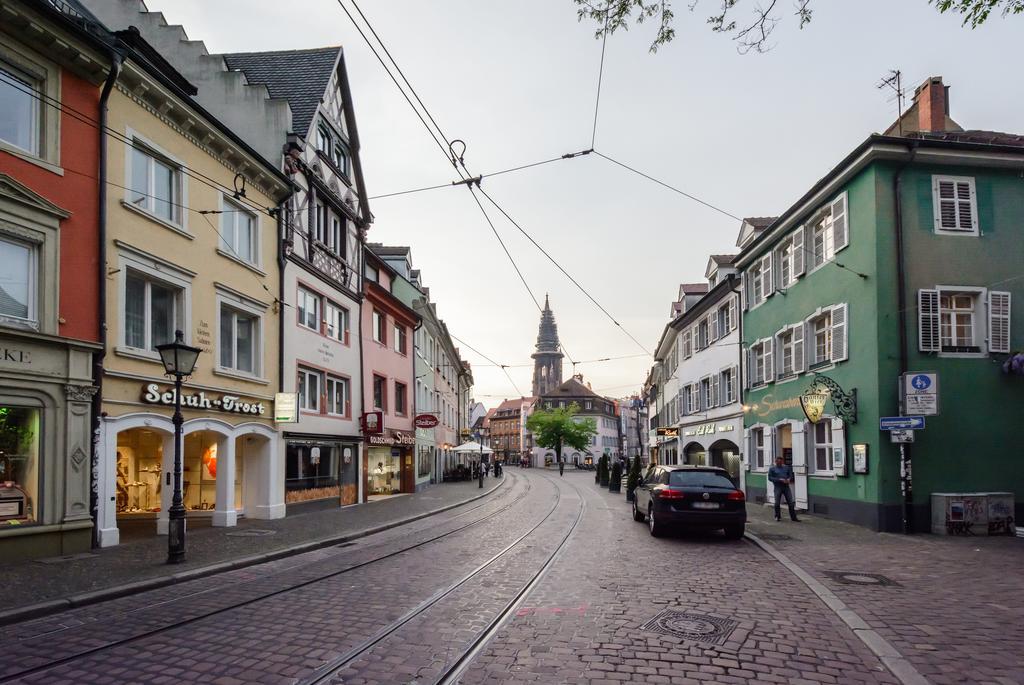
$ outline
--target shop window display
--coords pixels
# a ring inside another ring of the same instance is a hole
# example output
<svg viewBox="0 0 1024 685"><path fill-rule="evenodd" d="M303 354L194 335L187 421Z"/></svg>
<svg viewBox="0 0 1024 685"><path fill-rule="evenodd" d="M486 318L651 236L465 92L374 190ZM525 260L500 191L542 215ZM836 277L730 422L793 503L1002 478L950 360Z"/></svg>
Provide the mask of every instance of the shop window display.
<svg viewBox="0 0 1024 685"><path fill-rule="evenodd" d="M369 448L369 486L371 495L389 495L401 493L401 450L394 448Z"/></svg>
<svg viewBox="0 0 1024 685"><path fill-rule="evenodd" d="M327 498L337 498L341 495L338 466L338 445L330 443L303 444L297 443L288 443L286 451L286 503L294 503Z"/></svg>
<svg viewBox="0 0 1024 685"><path fill-rule="evenodd" d="M218 453L221 448L220 441L224 439L217 434L205 431L199 431L185 436L184 445L183 474L183 503L187 511L214 511L216 502L216 487L218 460ZM241 490L244 467L244 455L236 449L234 483L233 489L236 509L242 509Z"/></svg>
<svg viewBox="0 0 1024 685"><path fill-rule="evenodd" d="M117 446L116 508L117 514L130 514L153 513L160 511L161 499L161 470L164 436L156 431L144 429L132 429L118 433Z"/></svg>
<svg viewBox="0 0 1024 685"><path fill-rule="evenodd" d="M35 522L38 518L39 445L40 429L40 410L28 408L0 406L0 525L20 525Z"/></svg>

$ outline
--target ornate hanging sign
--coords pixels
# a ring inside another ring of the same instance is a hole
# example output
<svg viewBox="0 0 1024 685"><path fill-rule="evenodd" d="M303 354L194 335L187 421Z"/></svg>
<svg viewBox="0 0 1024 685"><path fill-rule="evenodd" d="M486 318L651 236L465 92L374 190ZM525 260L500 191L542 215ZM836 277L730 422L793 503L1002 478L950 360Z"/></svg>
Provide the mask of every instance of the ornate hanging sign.
<svg viewBox="0 0 1024 685"><path fill-rule="evenodd" d="M812 383L800 397L800 404L808 420L813 423L817 423L821 418L828 400L832 400L836 416L848 423L857 423L857 400L856 389L852 389L849 393L844 392L837 382L827 376L817 374Z"/></svg>

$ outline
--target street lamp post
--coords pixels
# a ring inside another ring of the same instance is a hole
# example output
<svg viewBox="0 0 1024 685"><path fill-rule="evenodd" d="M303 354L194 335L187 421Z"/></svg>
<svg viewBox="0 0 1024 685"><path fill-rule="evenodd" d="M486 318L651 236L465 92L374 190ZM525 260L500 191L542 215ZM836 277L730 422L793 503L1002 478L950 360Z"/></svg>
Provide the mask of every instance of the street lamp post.
<svg viewBox="0 0 1024 685"><path fill-rule="evenodd" d="M181 395L183 379L192 374L199 354L201 350L184 344L182 331L176 329L174 342L156 346L167 375L174 377L175 393L174 413L173 418L175 446L174 451L172 504L168 510L168 564L175 564L183 562L185 558L186 513L183 505L181 485L182 465L182 432L183 418L181 412Z"/></svg>

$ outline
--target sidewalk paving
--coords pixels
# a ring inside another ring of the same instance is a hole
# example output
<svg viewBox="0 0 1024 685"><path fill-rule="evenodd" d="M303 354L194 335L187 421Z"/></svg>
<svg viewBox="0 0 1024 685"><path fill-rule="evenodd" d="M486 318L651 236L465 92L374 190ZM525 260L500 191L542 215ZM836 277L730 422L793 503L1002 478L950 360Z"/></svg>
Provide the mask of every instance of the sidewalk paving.
<svg viewBox="0 0 1024 685"><path fill-rule="evenodd" d="M955 537L877 533L861 527L804 514L800 523L790 522L784 514L782 522L773 521L771 508L748 504L748 530L790 559L832 592L905 657L923 676L936 685L967 682L1005 685L1024 682L1024 546L1024 540L1013 537Z"/></svg>
<svg viewBox="0 0 1024 685"><path fill-rule="evenodd" d="M420 492L343 508L333 508L297 514L276 520L239 519L236 527L211 527L207 521L189 519L186 562L175 566L166 565L167 537L155 535L155 520L130 526L120 545L83 554L0 564L0 624L78 605L252 564L363 536L441 512L490 494L508 479L486 478L482 490L476 480L432 486Z"/></svg>

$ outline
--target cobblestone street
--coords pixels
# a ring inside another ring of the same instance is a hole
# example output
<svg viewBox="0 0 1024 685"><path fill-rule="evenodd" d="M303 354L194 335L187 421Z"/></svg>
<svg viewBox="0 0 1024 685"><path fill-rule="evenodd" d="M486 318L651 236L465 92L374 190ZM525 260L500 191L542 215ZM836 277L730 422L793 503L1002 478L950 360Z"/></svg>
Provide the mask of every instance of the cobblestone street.
<svg viewBox="0 0 1024 685"><path fill-rule="evenodd" d="M638 683L1019 683L1024 677L1015 648L1022 642L1021 541L1014 539L955 539L879 535L851 526L808 517L803 524L774 524L762 508L750 505L750 532L790 567L751 540L729 541L719 534L650 537L647 527L632 521L624 496L596 487L590 472L508 469L505 485L483 500L362 539L7 626L0 631L8 656L0 667L0 682L51 683L429 683L433 682ZM793 572L804 571L847 606L845 618ZM867 638L852 614L871 627Z"/></svg>

